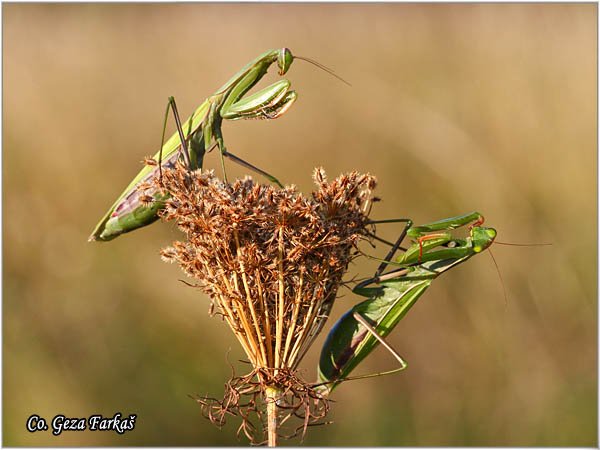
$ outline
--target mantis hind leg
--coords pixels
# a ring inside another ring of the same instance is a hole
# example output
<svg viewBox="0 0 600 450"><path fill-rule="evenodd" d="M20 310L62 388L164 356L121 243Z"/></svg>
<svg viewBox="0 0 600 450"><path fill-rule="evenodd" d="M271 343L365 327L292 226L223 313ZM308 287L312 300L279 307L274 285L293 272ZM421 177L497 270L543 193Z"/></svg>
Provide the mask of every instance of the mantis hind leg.
<svg viewBox="0 0 600 450"><path fill-rule="evenodd" d="M186 139L183 132L179 115L174 97L170 96L168 100L163 124L163 128L159 153L159 162L158 160L160 178L162 181L162 150L163 148L169 109L171 109L173 113L181 143L181 152L184 160L189 169L192 170L192 165L189 154Z"/></svg>
<svg viewBox="0 0 600 450"><path fill-rule="evenodd" d="M362 375L332 379L326 382L314 384L313 387L315 387L348 381L370 378L392 374L402 371L407 368L408 364L402 357L377 331L367 320L364 316L355 311L352 314L353 318L365 328L369 334L370 334L394 356L400 365L398 368L386 371Z"/></svg>
<svg viewBox="0 0 600 450"><path fill-rule="evenodd" d="M393 373L403 370L407 367L407 363L398 353L377 331L362 315L361 316L357 311L353 312L353 317L366 328L369 333L376 339L397 359L400 364L400 367L391 371ZM381 374L375 374L372 376L376 376Z"/></svg>

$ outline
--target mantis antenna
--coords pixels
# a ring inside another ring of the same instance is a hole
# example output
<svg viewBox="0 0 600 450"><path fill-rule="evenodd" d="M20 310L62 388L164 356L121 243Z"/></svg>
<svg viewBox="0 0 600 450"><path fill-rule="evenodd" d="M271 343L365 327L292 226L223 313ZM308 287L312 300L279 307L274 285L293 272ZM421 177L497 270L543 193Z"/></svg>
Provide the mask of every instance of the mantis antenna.
<svg viewBox="0 0 600 450"><path fill-rule="evenodd" d="M349 86L352 87L352 85L340 76L336 74L333 70L318 62L314 60L307 57L298 56L294 55L293 57L310 63L330 74Z"/></svg>

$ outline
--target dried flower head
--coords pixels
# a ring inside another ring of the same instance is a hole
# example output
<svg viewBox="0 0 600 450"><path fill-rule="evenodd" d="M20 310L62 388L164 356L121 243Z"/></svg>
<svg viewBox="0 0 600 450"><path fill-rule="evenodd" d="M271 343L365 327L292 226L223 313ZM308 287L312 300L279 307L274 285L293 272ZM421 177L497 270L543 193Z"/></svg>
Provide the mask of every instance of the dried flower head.
<svg viewBox="0 0 600 450"><path fill-rule="evenodd" d="M179 229L186 234L186 242L175 242L160 253L164 261L177 262L185 273L196 280L201 289L211 297L243 347L260 381L268 385L282 372L292 374L327 319L343 275L352 257L351 251L367 224L366 214L375 182L374 177L353 172L328 182L323 169L316 169L313 176L318 189L308 198L296 192L294 187L279 189L255 183L250 177L226 185L211 173L189 172L179 162L174 169L163 170L162 180L155 178L153 189L167 190L170 195L161 214L166 221L175 221Z"/></svg>

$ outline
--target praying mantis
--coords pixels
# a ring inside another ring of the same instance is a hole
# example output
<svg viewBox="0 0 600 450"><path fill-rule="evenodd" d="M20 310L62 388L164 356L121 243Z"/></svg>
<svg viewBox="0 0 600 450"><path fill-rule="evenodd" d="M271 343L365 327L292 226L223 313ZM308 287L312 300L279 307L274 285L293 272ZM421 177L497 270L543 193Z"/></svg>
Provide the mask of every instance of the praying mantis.
<svg viewBox="0 0 600 450"><path fill-rule="evenodd" d="M182 125L181 125L174 98L170 96L163 126L163 137L160 149L153 158L158 162L158 167L146 165L131 182L96 226L88 241L107 241L115 238L122 234L148 225L158 218L158 212L167 196L154 193L155 202L149 206L142 205L137 187L142 182L150 180L163 165L172 166L181 157L192 171L202 167L204 154L212 150L212 140L219 148L225 183L227 181L224 162L224 156L255 171L282 187L281 183L273 176L257 168L227 151L223 139L221 128L223 119L229 120L250 119L276 119L285 113L297 99L297 93L290 89L291 83L285 78L245 98L245 94L260 81L272 64L277 64L279 76L284 76L295 59L306 60L345 82L328 68L306 57L294 56L287 47L265 52L249 63L211 96L206 99ZM173 110L178 130L164 143L164 135L169 108Z"/></svg>
<svg viewBox="0 0 600 450"><path fill-rule="evenodd" d="M318 370L318 378L315 388L321 395L329 395L342 381L389 374L404 370L408 364L383 340L387 336L438 276L485 250L493 243L497 233L493 228L482 227L483 216L476 212L469 214L439 221L412 228L412 221L405 219L396 220L408 223L402 233L376 272L375 277L359 284L353 289L354 293L368 298L344 314L331 330L322 348ZM399 361L400 367L386 372L349 378L349 374L381 342ZM407 235L416 241L394 261L390 261ZM449 231L469 224L469 235L464 239L455 239ZM401 268L386 274L381 274L388 264ZM377 223L395 222L391 220L370 222ZM366 287L374 282L377 287Z"/></svg>

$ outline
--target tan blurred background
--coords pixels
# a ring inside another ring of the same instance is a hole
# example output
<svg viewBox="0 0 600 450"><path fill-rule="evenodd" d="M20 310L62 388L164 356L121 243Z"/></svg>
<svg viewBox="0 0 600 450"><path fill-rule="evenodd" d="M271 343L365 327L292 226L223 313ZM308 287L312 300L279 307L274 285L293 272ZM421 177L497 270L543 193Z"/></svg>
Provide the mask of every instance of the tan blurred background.
<svg viewBox="0 0 600 450"><path fill-rule="evenodd" d="M493 247L509 301L489 255L481 255L439 279L394 331L390 340L410 364L405 373L344 384L335 392L330 425L309 431L306 445L546 445L596 445L597 399L596 205L597 5L585 4L3 4L3 175L4 179L3 368L3 445L246 445L235 438L236 420L220 431L204 419L188 394L221 396L230 372L226 355L234 362L243 356L227 326L207 314L209 299L178 281L184 277L177 267L161 263L157 251L179 236L173 226L159 223L106 244L87 243L92 228L141 166L139 160L157 150L167 97L174 94L185 116L248 62L266 50L283 46L328 65L353 84L351 88L300 60L287 73L300 99L279 121L231 121L222 127L229 149L309 193L313 166L323 165L331 177L353 169L372 172L379 180L374 218L412 217L418 224L479 210L504 242L553 243L552 247ZM121 436L113 432L28 433L24 426L29 415L87 417L95 413L111 417L117 412L138 415L135 429ZM367 373L394 368L394 359L379 348L356 372ZM324 332L302 364L304 378L314 379ZM330 324L360 299L346 291L336 304ZM352 266L348 276L373 273L376 263L365 262ZM207 167L219 167L215 153L207 158ZM279 79L273 69L260 86ZM399 229L380 228L391 240ZM238 177L245 172L229 164L230 173ZM248 368L236 363L239 374Z"/></svg>

